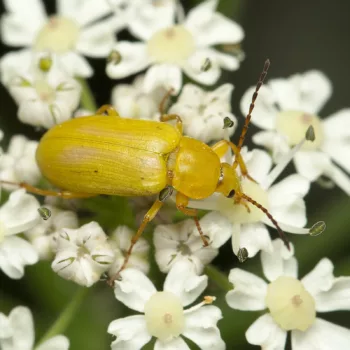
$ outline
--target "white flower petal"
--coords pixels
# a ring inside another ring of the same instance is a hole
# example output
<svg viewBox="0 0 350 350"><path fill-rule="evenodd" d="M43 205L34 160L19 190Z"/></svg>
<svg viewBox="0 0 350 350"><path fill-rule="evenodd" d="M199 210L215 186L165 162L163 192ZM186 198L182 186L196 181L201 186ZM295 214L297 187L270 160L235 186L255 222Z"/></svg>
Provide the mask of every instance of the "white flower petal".
<svg viewBox="0 0 350 350"><path fill-rule="evenodd" d="M256 101L252 119L251 122L255 125L263 129L268 130L273 130L275 127L275 119L278 111L276 105L276 97L274 93L271 88L267 85L263 85L259 91L259 97ZM243 96L240 102L240 108L243 115L246 116L249 110L253 94L255 90L255 85L246 91Z"/></svg>
<svg viewBox="0 0 350 350"><path fill-rule="evenodd" d="M251 273L245 271L238 268L233 268L230 272L228 279L234 285L234 289L230 291L226 294L226 300L229 306L232 308L240 310L247 310L251 311L258 310L264 310L266 307L265 303L265 299L267 291L267 285L265 281L259 277Z"/></svg>
<svg viewBox="0 0 350 350"><path fill-rule="evenodd" d="M268 201L270 205L270 212L278 222L298 227L303 227L306 223L306 207L303 198L307 193L309 191L310 185L309 181L303 177L297 174L294 174L287 177L278 183L272 186L268 191ZM263 220L270 226L272 226L271 222Z"/></svg>
<svg viewBox="0 0 350 350"><path fill-rule="evenodd" d="M165 342L163 342L158 339L155 344L154 349L155 350L190 350L190 349L183 339L180 337L176 337L169 341Z"/></svg>
<svg viewBox="0 0 350 350"><path fill-rule="evenodd" d="M184 307L190 304L204 291L207 286L208 282L208 277L204 275L202 276L197 276L194 266L190 262L186 261L180 261L174 265L168 274L164 283L164 290L176 294L181 300Z"/></svg>
<svg viewBox="0 0 350 350"><path fill-rule="evenodd" d="M21 122L32 125L40 127L44 127L48 129L71 118L72 114L72 110L66 102L59 103L55 102L51 104L48 104L39 100L27 100L22 103L19 107L18 112L18 117Z"/></svg>
<svg viewBox="0 0 350 350"><path fill-rule="evenodd" d="M268 83L276 97L276 101L281 110L299 110L310 113L317 114L330 97L332 92L332 88L330 80L320 71L313 70L302 74L296 74L287 79L274 79L269 81Z"/></svg>
<svg viewBox="0 0 350 350"><path fill-rule="evenodd" d="M204 85L212 85L217 82L221 74L221 71L216 52L211 49L202 49L196 51L186 62L182 68L187 75L192 79ZM203 70L204 63L209 60L210 64L210 68L207 70Z"/></svg>
<svg viewBox="0 0 350 350"><path fill-rule="evenodd" d="M95 0L86 0L82 1L78 0L57 0L57 11L60 15L72 18L76 21L82 26L93 22L105 16L112 11L108 2L109 1L101 0L97 2Z"/></svg>
<svg viewBox="0 0 350 350"><path fill-rule="evenodd" d="M10 322L9 318L4 314L0 312L0 326L1 324L0 331L0 342L1 344L1 339L8 338L9 338L12 336L13 332Z"/></svg>
<svg viewBox="0 0 350 350"><path fill-rule="evenodd" d="M266 315L261 316L250 326L246 332L246 338L249 343L255 345L259 345L265 350L280 350L284 349L287 337L287 332L283 330L277 325L269 314L264 314Z"/></svg>
<svg viewBox="0 0 350 350"><path fill-rule="evenodd" d="M17 13L9 14L7 13L1 17L1 27L2 41L6 44L10 46L31 46L40 27L44 23L45 19L39 15L37 19L33 18L30 20L28 20L28 13L24 14ZM31 14L36 15L35 11L33 12L30 8Z"/></svg>
<svg viewBox="0 0 350 350"><path fill-rule="evenodd" d="M33 55L32 51L29 49L22 49L24 50L13 51L8 53L4 55L0 58L0 64L1 80L4 85L7 85L14 77L26 72L29 68L31 64Z"/></svg>
<svg viewBox="0 0 350 350"><path fill-rule="evenodd" d="M106 19L101 22L98 22L88 27L81 30L78 41L76 45L76 50L81 53L87 56L99 58L102 57L107 57L116 42L115 33L114 35L116 25L118 22L115 17L111 17Z"/></svg>
<svg viewBox="0 0 350 350"><path fill-rule="evenodd" d="M286 154L291 150L286 139L286 137L274 131L262 131L252 135L252 139L255 144L262 146L272 151L272 156L275 163L279 163L279 160Z"/></svg>
<svg viewBox="0 0 350 350"><path fill-rule="evenodd" d="M253 257L260 251L272 252L272 244L269 232L265 225L261 223L248 223L246 224L242 224L241 226L240 247L243 248L243 247L247 249L249 258Z"/></svg>
<svg viewBox="0 0 350 350"><path fill-rule="evenodd" d="M113 321L109 324L107 332L117 337L111 344L111 350L133 350L140 349L147 343L151 340L152 336L148 334L145 318L143 315L138 315L118 319Z"/></svg>
<svg viewBox="0 0 350 350"><path fill-rule="evenodd" d="M293 350L319 350L348 349L350 342L350 330L346 328L339 326L327 321L317 318L316 318L315 322L308 330L304 332L300 331L292 331L292 335L291 337Z"/></svg>
<svg viewBox="0 0 350 350"><path fill-rule="evenodd" d="M62 335L58 335L49 339L34 349L37 350L68 350L69 348L69 339L66 337Z"/></svg>
<svg viewBox="0 0 350 350"><path fill-rule="evenodd" d="M208 305L195 310L191 312L185 313L185 328L182 334L186 337L190 339L202 349L226 349L225 344L221 338L219 329L217 327L217 322L222 318L222 314L219 308L212 305Z"/></svg>
<svg viewBox="0 0 350 350"><path fill-rule="evenodd" d="M141 71L148 67L150 63L147 50L147 46L143 43L123 41L121 41L114 46L114 50L119 53L121 57L121 61L118 63L108 62L106 68L106 73L110 78L117 79L123 78Z"/></svg>
<svg viewBox="0 0 350 350"><path fill-rule="evenodd" d="M130 32L135 36L145 41L149 40L154 33L163 28L171 27L174 23L174 20L176 8L176 1L170 0L159 3L155 3L148 1L141 1L137 7L133 9L133 12L127 22L128 27Z"/></svg>
<svg viewBox="0 0 350 350"><path fill-rule="evenodd" d="M239 250L241 246L241 225L239 224L234 223L232 226L232 237L231 241L232 249L235 255L237 255Z"/></svg>
<svg viewBox="0 0 350 350"><path fill-rule="evenodd" d="M203 247L203 243L200 237L194 233L198 231L193 220L189 219L176 224L164 225L158 225L155 230L153 235L154 243L156 250L155 257L160 270L165 273L169 272L172 267L178 262L184 260L191 262L194 266L197 274L201 274L205 265L212 261L219 251L211 246L207 247Z"/></svg>
<svg viewBox="0 0 350 350"><path fill-rule="evenodd" d="M323 143L321 147L324 152L331 156L332 159L350 173L350 157L347 156L350 152L350 109L346 108L348 109L343 109L333 114L323 121L323 128L325 135Z"/></svg>
<svg viewBox="0 0 350 350"><path fill-rule="evenodd" d="M72 51L70 51L60 56L59 59L60 62L67 73L72 76L76 76L84 78L88 78L92 76L93 74L93 70L89 63L84 57L77 53Z"/></svg>
<svg viewBox="0 0 350 350"><path fill-rule="evenodd" d="M271 282L275 280L281 276L289 276L297 278L297 260L293 257L294 253L294 248L291 243L291 249L289 251L281 239L275 239L272 243L273 247L273 251L270 253L263 251L261 253L261 261L264 274L267 279Z"/></svg>
<svg viewBox="0 0 350 350"><path fill-rule="evenodd" d="M173 90L173 94L177 94L181 88L182 84L182 74L180 68L174 65L168 64L155 64L147 70L145 77L143 90L147 93L149 93L157 88L162 87L168 91L172 89Z"/></svg>
<svg viewBox="0 0 350 350"><path fill-rule="evenodd" d="M313 270L302 279L302 282L306 289L311 293L315 300L317 311L322 312L341 310L350 310L350 277L341 277L335 278L333 275L333 263L328 259L324 257L316 266Z"/></svg>
<svg viewBox="0 0 350 350"><path fill-rule="evenodd" d="M331 287L334 281L333 270L334 268L332 262L327 258L323 258L315 267L315 268L302 278L301 282L302 282L304 286L313 296L317 296L317 294L324 291L328 291Z"/></svg>
<svg viewBox="0 0 350 350"><path fill-rule="evenodd" d="M12 338L13 344L13 349L29 350L33 348L34 342L34 326L32 314L28 307L19 306L14 308L9 315L10 324L11 324L13 332Z"/></svg>
<svg viewBox="0 0 350 350"><path fill-rule="evenodd" d="M250 176L260 184L262 184L264 179L265 179L271 169L272 164L272 160L270 155L265 151L258 149L254 149L246 154L242 154L243 157L250 175Z"/></svg>
<svg viewBox="0 0 350 350"><path fill-rule="evenodd" d="M153 284L148 277L144 275L141 271L134 269L131 268L123 270L120 274L122 279L121 281L116 280L115 282L114 289L115 297L120 301L130 308L137 311L142 312L144 311L144 306L145 304L153 294L157 292Z"/></svg>
<svg viewBox="0 0 350 350"><path fill-rule="evenodd" d="M183 114L183 109L184 107L186 111L186 106L190 106L192 111L198 108L199 108L206 95L205 91L197 85L189 83L185 84L181 91L181 93L178 98L176 103L172 105L169 111L172 113L178 113Z"/></svg>
<svg viewBox="0 0 350 350"><path fill-rule="evenodd" d="M344 108L329 116L322 121L323 126L323 130L325 134L325 139L329 140L336 141L340 139L347 139L350 135L350 108Z"/></svg>
<svg viewBox="0 0 350 350"><path fill-rule="evenodd" d="M202 17L196 18L193 22L190 20L194 18L193 12L195 12L194 8L189 14L188 18L185 23L186 28L190 30L196 39L197 46L202 47L211 46L219 44L236 44L243 40L244 36L243 30L241 26L230 19L219 13L212 13L211 18Z"/></svg>
<svg viewBox="0 0 350 350"><path fill-rule="evenodd" d="M218 248L222 246L231 237L232 231L232 225L230 221L224 216L218 212L215 211L205 215L199 222L202 228L204 234L209 237L210 247L213 248ZM197 229L193 232L196 236L201 237Z"/></svg>
<svg viewBox="0 0 350 350"><path fill-rule="evenodd" d="M33 246L29 243L23 239L15 236L11 236L5 238L0 245L0 267L10 278L15 279L19 279L23 277L24 273L24 265L31 265L35 264L38 260L38 255Z"/></svg>
<svg viewBox="0 0 350 350"><path fill-rule="evenodd" d="M350 310L350 277L340 277L334 279L332 286L330 290L324 292L320 292L316 295L314 295L316 306L317 312L324 312L340 310Z"/></svg>
<svg viewBox="0 0 350 350"><path fill-rule="evenodd" d="M37 210L40 206L40 205L36 198L32 195L26 193L24 189L19 189L11 194L8 201L0 208L0 220L5 226L6 231L6 235L16 234L22 232L31 228L35 226L40 221L40 217Z"/></svg>
<svg viewBox="0 0 350 350"><path fill-rule="evenodd" d="M321 152L315 151L300 151L295 154L294 159L297 170L300 174L311 181L314 181L323 174L327 173L331 167L331 162L328 155Z"/></svg>
<svg viewBox="0 0 350 350"><path fill-rule="evenodd" d="M197 28L210 21L213 15L214 14L218 4L218 0L207 0L202 2L188 12L187 17L185 23L187 28Z"/></svg>

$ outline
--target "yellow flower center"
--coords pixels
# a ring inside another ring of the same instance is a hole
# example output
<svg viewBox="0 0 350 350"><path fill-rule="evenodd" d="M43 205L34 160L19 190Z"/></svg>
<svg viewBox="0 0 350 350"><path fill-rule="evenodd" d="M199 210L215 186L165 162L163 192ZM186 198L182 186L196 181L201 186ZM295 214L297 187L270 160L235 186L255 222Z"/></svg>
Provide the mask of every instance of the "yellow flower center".
<svg viewBox="0 0 350 350"><path fill-rule="evenodd" d="M79 27L77 23L73 20L68 18L63 17L59 17L53 16L49 20L39 32L34 42L34 46L37 51L47 51L59 53L64 53L73 49L75 46L79 36Z"/></svg>
<svg viewBox="0 0 350 350"><path fill-rule="evenodd" d="M1 220L0 222L0 244L4 241L6 234L6 230L5 226L2 222Z"/></svg>
<svg viewBox="0 0 350 350"><path fill-rule="evenodd" d="M176 295L170 292L157 292L149 299L145 305L145 313L146 325L149 333L154 336L163 341L169 340L180 335L185 327L185 321L182 303Z"/></svg>
<svg viewBox="0 0 350 350"><path fill-rule="evenodd" d="M176 25L168 28L157 31L150 39L147 44L148 53L153 60L158 63L171 63L180 64L194 53L195 49L195 43L194 39L192 35L184 26L180 25Z"/></svg>
<svg viewBox="0 0 350 350"><path fill-rule="evenodd" d="M314 150L318 148L322 143L324 135L323 130L322 124L318 116L299 111L284 111L277 114L276 124L276 128L278 132L288 137L289 146L293 146L297 144L305 137L305 133L309 126L312 125L314 129L316 138L314 142L305 142L302 149L307 150Z"/></svg>
<svg viewBox="0 0 350 350"><path fill-rule="evenodd" d="M265 214L258 208L252 204L242 199L241 203L234 204L233 199L229 199L222 196L220 196L218 204L220 212L227 216L233 223L248 223L259 222L263 218ZM241 184L243 192L267 209L269 208L268 197L267 192L258 184L254 182L247 179L244 179Z"/></svg>
<svg viewBox="0 0 350 350"><path fill-rule="evenodd" d="M275 322L283 329L287 331L294 330L306 331L314 322L316 317L315 302L313 298L310 294L304 287L300 281L294 278L285 276L281 276L269 284L266 297L266 304Z"/></svg>

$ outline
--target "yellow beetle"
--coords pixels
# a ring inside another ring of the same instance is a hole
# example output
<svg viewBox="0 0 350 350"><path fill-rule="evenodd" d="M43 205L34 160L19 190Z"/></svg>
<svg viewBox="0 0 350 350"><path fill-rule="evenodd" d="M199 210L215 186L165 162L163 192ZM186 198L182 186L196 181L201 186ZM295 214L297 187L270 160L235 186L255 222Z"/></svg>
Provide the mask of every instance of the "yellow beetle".
<svg viewBox="0 0 350 350"><path fill-rule="evenodd" d="M134 245L142 233L148 222L152 220L174 189L176 190L176 207L187 215L193 216L204 244L208 244L199 225L195 209L186 208L190 199L204 199L217 192L234 199L235 202L244 204L248 201L262 209L275 225L283 238L283 234L277 223L265 208L243 193L240 183L240 178L235 169L239 164L242 176L249 176L240 153L258 91L263 82L269 65L267 60L259 80L238 146L229 141L223 140L210 147L202 142L182 135L182 121L178 115L164 115L160 117L161 122L140 120L124 119L109 105L101 106L96 115L73 119L58 125L49 130L40 141L36 154L37 163L43 175L54 185L64 190L60 192L41 190L26 184L20 184L28 190L38 194L59 196L65 198L80 198L101 194L127 196L146 196L159 193L159 197L148 211L132 241L121 270L125 268ZM236 156L233 164L223 163L220 160L230 147ZM175 126L164 122L176 120Z"/></svg>

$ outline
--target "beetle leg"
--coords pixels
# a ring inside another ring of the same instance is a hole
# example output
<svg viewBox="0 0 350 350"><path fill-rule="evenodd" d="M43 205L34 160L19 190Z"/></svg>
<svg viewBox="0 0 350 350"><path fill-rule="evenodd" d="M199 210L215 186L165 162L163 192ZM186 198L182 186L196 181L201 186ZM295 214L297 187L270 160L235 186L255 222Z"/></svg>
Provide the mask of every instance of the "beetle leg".
<svg viewBox="0 0 350 350"><path fill-rule="evenodd" d="M229 148L231 148L231 149L235 155L235 161L233 165L234 170L238 164L239 165L242 175L246 177L250 180L254 182L256 182L249 174L244 161L236 145L229 141L225 140L221 140L215 144L211 147L214 152L221 158L223 157Z"/></svg>
<svg viewBox="0 0 350 350"><path fill-rule="evenodd" d="M159 110L160 115L166 114L165 113L165 106L167 102L174 90L173 88L170 88L165 94L162 99L159 105L158 112Z"/></svg>
<svg viewBox="0 0 350 350"><path fill-rule="evenodd" d="M209 244L207 239L203 232L199 222L197 214L197 210L192 208L187 208L188 202L189 202L188 197L183 194L179 192L177 192L176 199L176 203L177 209L184 213L185 215L192 216L194 220L204 246L208 246Z"/></svg>
<svg viewBox="0 0 350 350"><path fill-rule="evenodd" d="M112 286L113 286L114 281L119 278L120 272L126 268L134 246L142 234L145 228L149 222L153 220L153 219L161 208L163 206L164 202L158 199L153 203L153 205L152 206L145 215L142 222L137 231L135 235L132 237L131 242L129 248L126 253L125 256L123 264L117 273L115 274L109 279L108 284Z"/></svg>
<svg viewBox="0 0 350 350"><path fill-rule="evenodd" d="M177 129L180 133L181 135L183 132L183 125L181 117L175 114L164 114L160 116L160 120L161 122L165 122L173 120L176 120L176 127Z"/></svg>
<svg viewBox="0 0 350 350"><path fill-rule="evenodd" d="M46 196L51 196L60 197L65 199L80 198L85 198L95 196L94 194L79 193L67 191L62 191L46 190L38 188L23 182L19 183L12 182L8 181L0 180L0 184L4 184L16 186L23 188L28 192L39 195Z"/></svg>
<svg viewBox="0 0 350 350"><path fill-rule="evenodd" d="M117 117L119 118L120 116L113 106L108 104L106 104L102 106L96 111L96 114L101 115L105 115L113 117Z"/></svg>

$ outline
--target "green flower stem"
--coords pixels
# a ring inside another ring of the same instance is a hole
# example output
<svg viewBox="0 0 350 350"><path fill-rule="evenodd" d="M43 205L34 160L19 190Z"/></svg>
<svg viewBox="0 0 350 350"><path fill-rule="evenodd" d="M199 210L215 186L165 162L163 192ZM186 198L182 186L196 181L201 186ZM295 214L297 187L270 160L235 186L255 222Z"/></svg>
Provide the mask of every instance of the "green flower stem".
<svg viewBox="0 0 350 350"><path fill-rule="evenodd" d="M218 269L212 265L207 265L205 268L205 274L207 274L210 279L214 281L216 285L222 289L222 290L226 292L230 291L233 287L233 286L228 280L226 275L224 274Z"/></svg>
<svg viewBox="0 0 350 350"><path fill-rule="evenodd" d="M81 106L85 109L89 110L93 112L97 110L96 102L92 92L86 80L81 78L77 78L77 80L81 85L82 89L81 98Z"/></svg>
<svg viewBox="0 0 350 350"><path fill-rule="evenodd" d="M80 287L73 298L66 307L53 324L40 340L37 345L37 346L41 344L47 340L59 334L63 334L75 316L90 288L84 288Z"/></svg>

